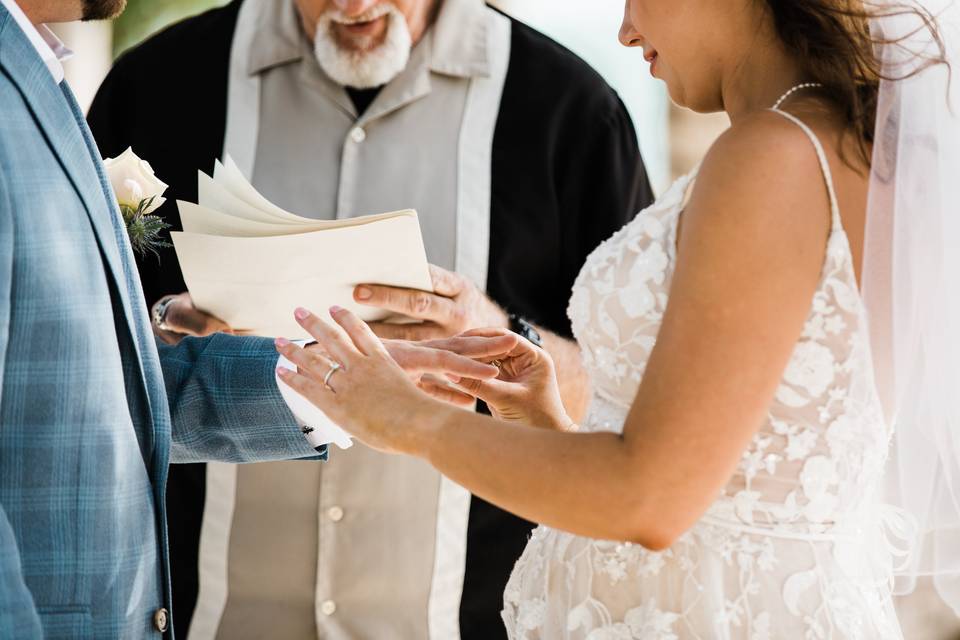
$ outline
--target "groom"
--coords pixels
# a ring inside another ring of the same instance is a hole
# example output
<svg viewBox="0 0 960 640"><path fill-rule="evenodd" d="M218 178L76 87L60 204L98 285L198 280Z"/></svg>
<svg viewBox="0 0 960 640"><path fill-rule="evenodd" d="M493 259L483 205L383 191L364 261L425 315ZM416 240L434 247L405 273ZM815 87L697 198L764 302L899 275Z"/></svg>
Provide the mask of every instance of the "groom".
<svg viewBox="0 0 960 640"><path fill-rule="evenodd" d="M164 500L168 464L172 461L226 460L235 462L324 456L324 449L310 446L280 395L275 382L276 353L272 341L225 336L185 340L177 347L155 345L129 244L100 161L80 111L64 81L61 61L69 52L42 23L111 17L121 10L125 0L0 0L0 364L0 638L156 638L170 629L170 596Z"/></svg>

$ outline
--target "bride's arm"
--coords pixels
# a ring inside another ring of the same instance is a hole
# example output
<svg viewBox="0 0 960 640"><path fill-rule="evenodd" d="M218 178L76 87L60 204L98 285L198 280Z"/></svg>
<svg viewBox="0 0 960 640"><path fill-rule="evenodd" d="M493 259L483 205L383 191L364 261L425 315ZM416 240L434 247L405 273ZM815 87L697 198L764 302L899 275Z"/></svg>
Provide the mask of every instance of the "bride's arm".
<svg viewBox="0 0 960 640"><path fill-rule="evenodd" d="M358 437L377 448L424 457L447 476L487 500L528 519L591 537L634 541L654 549L666 547L700 517L730 477L753 434L762 423L809 311L824 259L830 216L818 162L802 133L769 118L724 135L708 156L686 213L668 310L622 436L611 434L574 434L520 427L442 405L423 396L388 359L378 341L360 321L341 309L333 315L353 341L311 315L301 321L347 368L331 377L332 393L319 384L328 369L318 365L310 376L288 376L287 381Z"/></svg>

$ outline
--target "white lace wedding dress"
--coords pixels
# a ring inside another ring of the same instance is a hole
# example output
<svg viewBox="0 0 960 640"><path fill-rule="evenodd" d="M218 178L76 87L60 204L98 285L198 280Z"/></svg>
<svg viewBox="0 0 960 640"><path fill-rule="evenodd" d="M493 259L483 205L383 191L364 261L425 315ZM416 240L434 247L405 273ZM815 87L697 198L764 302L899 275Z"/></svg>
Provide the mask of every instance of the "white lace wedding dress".
<svg viewBox="0 0 960 640"><path fill-rule="evenodd" d="M766 419L721 495L694 527L664 552L650 552L635 544L588 539L542 526L536 529L507 586L503 616L510 638L551 640L796 639L875 639L902 638L890 597L890 575L900 514L878 502L878 493L889 441L874 388L863 308L828 166L816 135L792 115L777 111L805 130L820 157L831 201L833 222L820 281L807 320ZM621 431L658 333L674 269L677 223L694 174L678 180L664 196L591 254L574 287L569 313L595 387L590 414L583 428L592 431Z"/></svg>

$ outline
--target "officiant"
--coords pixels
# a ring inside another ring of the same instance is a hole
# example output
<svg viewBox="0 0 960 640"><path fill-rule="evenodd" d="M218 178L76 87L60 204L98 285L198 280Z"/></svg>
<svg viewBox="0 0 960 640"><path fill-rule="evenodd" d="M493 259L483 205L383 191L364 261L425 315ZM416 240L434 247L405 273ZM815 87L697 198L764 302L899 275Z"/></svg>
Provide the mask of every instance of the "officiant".
<svg viewBox="0 0 960 640"><path fill-rule="evenodd" d="M344 218L405 208L418 210L428 258L435 266L436 296L373 287L356 290L359 302L404 310L427 321L401 337L432 337L478 326L503 325L543 344L557 361L570 414L583 414L588 388L565 311L573 281L588 254L653 199L632 124L617 94L585 63L550 39L476 0L239 0L174 26L121 57L94 101L89 120L103 155L115 155L130 145L171 185L169 202L159 213L179 229L175 198L196 201L197 169L210 173L215 159L230 154L260 192L284 209L315 218ZM332 452L329 464L187 465L172 468L167 491L177 635L194 638L505 638L499 613L506 579L533 526L471 496L418 460L383 455L357 445ZM139 263L146 298L166 339L227 329L222 323L193 309L172 248Z"/></svg>

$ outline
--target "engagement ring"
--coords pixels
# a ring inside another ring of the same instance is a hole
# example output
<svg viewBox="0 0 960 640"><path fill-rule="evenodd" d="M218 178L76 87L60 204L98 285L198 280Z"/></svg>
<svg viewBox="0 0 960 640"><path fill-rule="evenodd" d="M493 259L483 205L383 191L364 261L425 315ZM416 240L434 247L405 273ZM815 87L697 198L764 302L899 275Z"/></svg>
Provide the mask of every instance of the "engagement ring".
<svg viewBox="0 0 960 640"><path fill-rule="evenodd" d="M329 384L331 377L338 371L342 368L342 364L334 362L325 377L323 381L324 386L329 390L333 391Z"/></svg>

